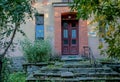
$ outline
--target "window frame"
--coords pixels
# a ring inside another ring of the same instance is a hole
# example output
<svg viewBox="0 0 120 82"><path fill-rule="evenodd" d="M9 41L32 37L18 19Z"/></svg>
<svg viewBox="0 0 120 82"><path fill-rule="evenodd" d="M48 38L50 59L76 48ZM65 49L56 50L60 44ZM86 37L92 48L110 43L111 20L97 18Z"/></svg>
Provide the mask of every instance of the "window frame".
<svg viewBox="0 0 120 82"><path fill-rule="evenodd" d="M44 14L37 14L39 15L35 15L35 40L40 40L40 39L44 40L45 33L44 35L45 31L44 33ZM36 32L37 34L37 26L40 26L38 25L42 26L43 24L43 37L38 38ZM41 24L37 24L37 16L42 16L43 17L43 21L42 19L43 23Z"/></svg>

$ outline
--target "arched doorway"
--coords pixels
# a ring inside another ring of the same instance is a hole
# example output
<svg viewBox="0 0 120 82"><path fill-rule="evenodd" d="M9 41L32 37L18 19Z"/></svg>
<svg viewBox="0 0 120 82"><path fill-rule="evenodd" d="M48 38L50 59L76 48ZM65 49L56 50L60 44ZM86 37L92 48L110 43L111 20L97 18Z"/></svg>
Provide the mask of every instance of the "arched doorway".
<svg viewBox="0 0 120 82"><path fill-rule="evenodd" d="M70 12L68 13L63 13L61 17L61 28L62 32L61 30L62 34L61 32L62 40L62 54L65 55L78 55L79 53L79 21L75 18L77 17L75 12Z"/></svg>

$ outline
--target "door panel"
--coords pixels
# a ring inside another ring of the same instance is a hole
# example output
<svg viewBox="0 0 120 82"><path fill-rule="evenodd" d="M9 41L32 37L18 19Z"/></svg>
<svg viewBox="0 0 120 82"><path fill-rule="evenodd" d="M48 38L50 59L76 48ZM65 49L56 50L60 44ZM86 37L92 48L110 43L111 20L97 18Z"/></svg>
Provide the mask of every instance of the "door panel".
<svg viewBox="0 0 120 82"><path fill-rule="evenodd" d="M75 20L74 22L74 20L70 21L66 20L68 21L63 20L65 21L62 21L62 54L71 55L78 54L78 21Z"/></svg>
<svg viewBox="0 0 120 82"><path fill-rule="evenodd" d="M63 45L62 53L67 54L69 54L70 51L68 50L70 50L69 45L70 41L69 40L69 23L67 22L63 22L62 27L62 47Z"/></svg>

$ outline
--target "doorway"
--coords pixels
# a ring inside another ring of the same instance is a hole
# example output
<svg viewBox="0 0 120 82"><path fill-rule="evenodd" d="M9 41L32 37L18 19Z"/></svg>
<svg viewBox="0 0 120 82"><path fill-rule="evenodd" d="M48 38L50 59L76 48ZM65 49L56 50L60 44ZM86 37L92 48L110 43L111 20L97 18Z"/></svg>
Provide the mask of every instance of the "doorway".
<svg viewBox="0 0 120 82"><path fill-rule="evenodd" d="M79 26L78 25L78 20L74 19L72 21L72 18L68 20L69 19L64 18L64 20L62 20L62 54L65 55L78 55L79 51L79 40L78 36L79 38L78 33L79 33L78 30Z"/></svg>

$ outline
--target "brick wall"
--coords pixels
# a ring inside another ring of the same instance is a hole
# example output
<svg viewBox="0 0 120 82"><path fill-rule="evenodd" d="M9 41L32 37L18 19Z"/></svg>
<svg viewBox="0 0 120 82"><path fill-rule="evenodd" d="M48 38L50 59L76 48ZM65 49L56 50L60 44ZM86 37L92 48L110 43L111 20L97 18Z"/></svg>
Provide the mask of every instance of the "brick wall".
<svg viewBox="0 0 120 82"><path fill-rule="evenodd" d="M87 25L87 21L79 20L79 54L83 54L84 53L83 50L83 46L88 46L88 34Z"/></svg>
<svg viewBox="0 0 120 82"><path fill-rule="evenodd" d="M55 51L60 54L61 54L62 47L61 49L62 46L61 41L61 14L63 13L70 12L70 11L69 7L54 7L54 25L55 23L54 28L55 31L54 32L55 39L54 37L55 41L54 44L55 44L54 48L55 46ZM88 45L88 41L87 28L87 21L79 20L79 54L83 54L83 46L84 46Z"/></svg>

